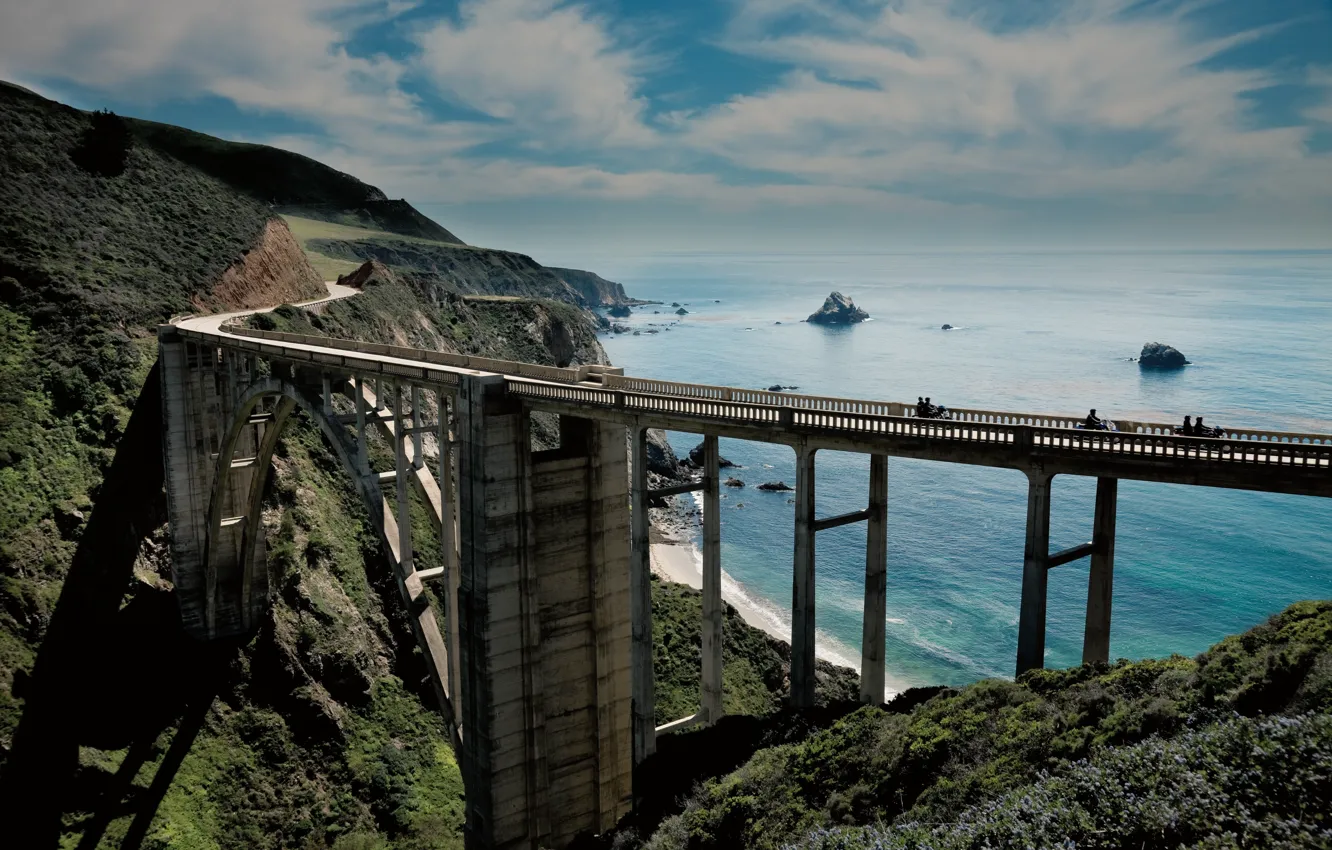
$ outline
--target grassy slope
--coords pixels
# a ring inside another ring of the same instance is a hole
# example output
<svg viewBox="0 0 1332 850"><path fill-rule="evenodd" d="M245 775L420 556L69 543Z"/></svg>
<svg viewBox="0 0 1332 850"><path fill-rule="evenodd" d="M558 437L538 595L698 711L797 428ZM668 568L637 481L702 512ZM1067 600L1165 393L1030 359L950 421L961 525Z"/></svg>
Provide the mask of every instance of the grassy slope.
<svg viewBox="0 0 1332 850"><path fill-rule="evenodd" d="M401 200L389 200L379 189L307 157L268 146L231 142L171 125L135 120L132 127L139 138L204 173L223 181L241 193L282 210L315 219L409 235L449 243L461 243L457 237Z"/></svg>
<svg viewBox="0 0 1332 850"><path fill-rule="evenodd" d="M1086 768L1069 766L1090 755L1109 765L1114 759L1156 759L1161 751L1152 747L1120 757L1106 754L1153 738L1168 740L1233 716L1298 715L1307 711L1325 719L1309 727L1308 759L1327 749L1326 716L1332 708L1332 602L1298 603L1262 626L1226 639L1194 660L1181 657L1029 674L1017 682L990 680L945 691L907 715L865 707L803 741L762 750L740 769L703 785L689 799L682 814L665 822L650 843L651 848L777 848L811 831L841 824L899 824L903 834L877 845L880 834L815 835L814 847L980 846L957 820L993 825L1011 815L1020 820L1025 797L1014 792L1050 774L1071 776L1064 786L1046 784L1040 792L1050 803L1035 816L1049 818L1069 808L1076 787L1087 787ZM1153 786L1152 770L1143 769L1115 780L1130 793L1147 794ZM1282 776L1255 772L1246 781L1271 784L1269 802L1294 791ZM1254 729L1216 730L1210 759ZM1192 805L1207 807L1208 794L1225 792L1218 777L1216 786L1197 784L1187 792ZM1332 802L1332 769L1323 761L1313 791ZM941 824L946 836L937 843L913 844L905 839ZM1143 818L1170 817L1167 802L1140 813ZM1290 759L1304 758L1296 746L1282 751ZM1209 830L1224 830L1219 812ZM1131 846L1176 846L1152 841Z"/></svg>

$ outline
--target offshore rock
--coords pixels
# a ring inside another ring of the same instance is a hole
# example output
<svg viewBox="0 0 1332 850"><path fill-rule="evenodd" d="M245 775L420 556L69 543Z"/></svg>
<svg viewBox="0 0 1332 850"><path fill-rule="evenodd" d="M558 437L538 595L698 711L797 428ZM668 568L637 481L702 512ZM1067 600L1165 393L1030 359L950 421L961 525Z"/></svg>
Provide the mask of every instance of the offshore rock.
<svg viewBox="0 0 1332 850"><path fill-rule="evenodd" d="M757 489L767 491L793 491L794 488L788 485L783 481L778 481L776 482L768 482L758 485Z"/></svg>
<svg viewBox="0 0 1332 850"><path fill-rule="evenodd" d="M852 300L839 292L834 291L828 297L820 309L808 317L807 321L811 323L832 325L858 323L870 318L867 312L855 306Z"/></svg>
<svg viewBox="0 0 1332 850"><path fill-rule="evenodd" d="M1141 368L1172 369L1178 369L1190 363L1182 352L1171 346L1156 342L1144 343L1138 362Z"/></svg>

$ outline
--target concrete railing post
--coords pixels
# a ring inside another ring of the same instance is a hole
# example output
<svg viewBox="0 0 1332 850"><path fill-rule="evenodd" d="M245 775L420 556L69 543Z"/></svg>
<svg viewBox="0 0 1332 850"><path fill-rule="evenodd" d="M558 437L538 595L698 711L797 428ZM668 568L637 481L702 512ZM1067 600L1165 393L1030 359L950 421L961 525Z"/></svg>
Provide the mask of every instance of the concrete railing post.
<svg viewBox="0 0 1332 850"><path fill-rule="evenodd" d="M1028 670L1043 668L1044 661L1049 550L1050 510L1050 488L1052 476L1042 471L1032 471L1028 473L1029 483L1028 506L1016 668L1018 676Z"/></svg>
<svg viewBox="0 0 1332 850"><path fill-rule="evenodd" d="M790 702L793 707L804 708L814 705L815 683L815 533L814 529L815 507L815 450L802 443L797 450L796 490L793 579L793 597L790 684Z"/></svg>
<svg viewBox="0 0 1332 850"><path fill-rule="evenodd" d="M652 636L652 604L651 597L647 462L647 436L645 428L635 427L630 429L631 439L631 548L630 559L631 637L633 751L634 765L638 764L655 751L655 711Z"/></svg>
<svg viewBox="0 0 1332 850"><path fill-rule="evenodd" d="M702 662L701 709L706 723L715 723L721 718L723 710L722 698L723 646L723 608L721 592L719 461L718 438L714 435L705 435L704 440L705 471L704 482L703 552L702 587L702 631L701 640Z"/></svg>
<svg viewBox="0 0 1332 850"><path fill-rule="evenodd" d="M1109 654L1117 500L1117 478L1097 478L1093 536L1093 551L1090 565L1082 663L1108 662Z"/></svg>
<svg viewBox="0 0 1332 850"><path fill-rule="evenodd" d="M888 457L884 455L870 455L869 512L867 528L860 694L862 702L875 705L884 702L885 675L887 522L888 472Z"/></svg>

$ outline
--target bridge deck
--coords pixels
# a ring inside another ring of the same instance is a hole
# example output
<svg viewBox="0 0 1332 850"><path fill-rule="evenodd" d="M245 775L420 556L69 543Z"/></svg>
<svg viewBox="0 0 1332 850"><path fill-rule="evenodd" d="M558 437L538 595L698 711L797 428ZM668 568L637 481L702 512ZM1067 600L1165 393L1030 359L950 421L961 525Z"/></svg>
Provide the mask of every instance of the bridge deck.
<svg viewBox="0 0 1332 850"><path fill-rule="evenodd" d="M195 341L344 372L384 376L433 385L456 386L460 374L503 374L510 394L522 397L535 408L620 422L633 427L655 427L812 448L874 453L1014 469L1039 468L1050 474L1076 474L1332 497L1332 435L1241 429L1219 439L1175 436L1166 423L1119 421L1120 432L1075 431L1076 418L1052 415L961 409L949 421L914 418L912 406L900 403L824 397L662 381L619 375L603 367L568 369L392 346L247 329L186 320L179 325L183 335Z"/></svg>

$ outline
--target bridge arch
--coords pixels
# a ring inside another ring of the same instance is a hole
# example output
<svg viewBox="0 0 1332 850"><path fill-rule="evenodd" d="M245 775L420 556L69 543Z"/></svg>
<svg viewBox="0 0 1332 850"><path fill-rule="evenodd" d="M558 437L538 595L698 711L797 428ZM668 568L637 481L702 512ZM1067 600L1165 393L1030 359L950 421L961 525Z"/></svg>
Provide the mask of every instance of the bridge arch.
<svg viewBox="0 0 1332 850"><path fill-rule="evenodd" d="M355 441L345 427L327 413L323 400L291 381L269 377L250 384L240 395L219 444L212 481L203 551L205 573L203 606L210 633L215 632L220 609L236 606L245 631L256 628L268 603L268 573L262 525L263 494L271 469L271 458L286 427L298 410L321 430L359 493L368 518L383 545L387 545L382 498L378 492L370 493L357 466ZM253 457L236 456L246 442L254 447ZM262 424L258 437L247 439L246 430Z"/></svg>

